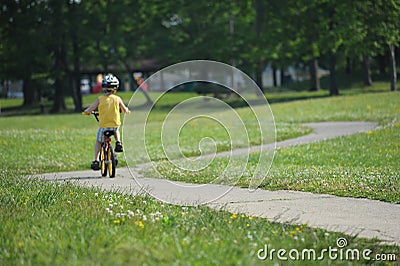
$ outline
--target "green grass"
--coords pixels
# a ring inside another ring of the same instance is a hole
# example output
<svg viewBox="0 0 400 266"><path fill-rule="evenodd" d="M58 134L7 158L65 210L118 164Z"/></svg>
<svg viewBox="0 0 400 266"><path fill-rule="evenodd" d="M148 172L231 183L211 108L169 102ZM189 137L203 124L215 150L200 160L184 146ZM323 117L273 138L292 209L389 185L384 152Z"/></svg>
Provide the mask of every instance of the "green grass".
<svg viewBox="0 0 400 266"><path fill-rule="evenodd" d="M97 123L93 117L88 117L76 114L32 116L5 117L0 118L0 133L2 137L0 143L4 144L0 158L4 162L2 166L8 169L18 169L27 173L37 173L86 169L93 158L93 152L97 127ZM165 158L162 148L160 136L161 128L161 122L149 122L146 127L150 133L146 136L147 148L153 160L160 160ZM292 124L283 123L276 125L280 140L290 138L308 133L310 129ZM198 134L200 126L196 127L185 127L182 137L182 143L186 147L185 154L191 156L199 154L198 145L193 143L192 135ZM229 150L231 143L226 140L226 131L220 127L207 128L202 125L203 132L197 137L205 136L212 131L218 143L218 151ZM124 140L126 147L135 147L142 145L141 140L129 134ZM145 162L146 152L136 153L131 159L134 164ZM135 134L137 130L141 130L142 125L123 126L122 131L129 131ZM257 131L250 131L251 143L256 144L260 143ZM245 142L247 138L243 135L243 139L236 139L235 142L238 148L241 142ZM124 159L119 161L125 166ZM212 126L213 122L207 122ZM136 115L135 111L132 115ZM253 124L253 128L257 125Z"/></svg>
<svg viewBox="0 0 400 266"><path fill-rule="evenodd" d="M4 109L6 110L10 108L16 108L14 107L18 106L22 105L23 101L22 99L0 99L0 109L4 114Z"/></svg>
<svg viewBox="0 0 400 266"><path fill-rule="evenodd" d="M319 143L296 146L291 148L278 150L269 176L261 186L265 189L285 189L307 191L318 193L327 193L341 196L360 197L400 203L400 155L400 122L390 125L381 129L359 134L326 141Z"/></svg>
<svg viewBox="0 0 400 266"><path fill-rule="evenodd" d="M316 121L375 121L385 126L381 129L362 134L330 140L315 144L308 144L277 150L272 167L267 179L261 184L262 188L271 190L284 189L307 191L318 193L326 193L343 196L361 197L399 203L400 199L399 186L400 188L399 167L400 156L399 149L400 129L399 125L400 115L399 101L400 97L399 93L371 93L365 94L306 100L275 104L271 106L278 125L285 122L289 124ZM225 170L228 166L229 158L218 158L202 171L194 171L178 169L167 161L161 161L156 165L157 175L152 168L145 170L147 176L162 176L169 179L195 183L222 182L233 182L229 177L218 181L218 177L226 175ZM237 185L248 186L261 154L252 154L243 177ZM246 162L246 157L242 156L234 158L234 165L240 165ZM196 168L201 162L195 162L187 169ZM245 109L240 109L242 115L249 112ZM262 174L269 170L263 169Z"/></svg>
<svg viewBox="0 0 400 266"><path fill-rule="evenodd" d="M328 121L374 121L384 125L392 122L392 119L400 119L400 109L398 104L400 99L399 93L383 92L385 93L371 93L334 97L316 99L302 100L293 102L289 102L272 105L272 108L276 121L283 121L293 123Z"/></svg>
<svg viewBox="0 0 400 266"><path fill-rule="evenodd" d="M336 247L336 240L340 237L346 237L349 244L346 248L363 250L368 248L373 251L371 257L378 253L399 254L400 248L393 246L378 245L375 240L365 240L317 229L310 228L306 225L287 225L270 222L264 219L244 215L212 210L206 207L181 207L161 203L145 196L130 196L115 192L107 192L74 186L70 183L54 183L37 180L22 179L17 172L2 170L0 174L0 203L2 215L0 217L0 265L7 265L161 265L253 265L271 263L271 261L260 261L257 257L257 251L267 245L271 248L300 249L315 249L318 255L325 248ZM324 260L315 262L320 265L331 263L347 264L346 261L335 261L326 256ZM300 265L305 262L299 260L290 263ZM274 262L280 263L275 254ZM361 260L364 264L370 261Z"/></svg>
<svg viewBox="0 0 400 266"><path fill-rule="evenodd" d="M266 244L271 248L299 249L314 248L318 252L330 246L336 247L337 237L346 237L349 242L348 248L372 249L374 254L383 253L400 254L400 247L380 245L378 241L361 239L300 225L278 224L259 218L213 210L206 207L194 207L184 208L161 203L146 196L127 196L117 192L106 192L95 189L79 187L71 183L52 183L39 180L27 180L23 175L53 171L87 169L92 159L97 124L94 118L77 114L17 116L14 112L13 116L0 116L1 147L0 158L3 162L0 179L0 265L93 265L150 264L252 265L273 263L257 260L257 251ZM278 150L270 174L261 187L268 189L290 189L347 196L371 198L399 203L399 120L399 93L382 93L354 94L349 91L344 97L321 97L323 92L274 94L276 101L271 105L277 126L277 138L281 140L308 133L309 129L299 126L300 122L346 120L378 121L383 127L379 130L337 139ZM174 94L167 94L152 116L147 126L150 131L147 141L152 158L160 161L159 168L171 178L192 182L209 182L225 164L226 158L217 159L205 172L179 175L162 159L166 157L160 151L159 131L169 106L190 96L182 93L174 100ZM199 155L197 140L212 131L218 143L217 151L230 149L230 144L224 141L226 134L216 123L203 121L209 126L191 124L182 130L182 141L186 146L185 155ZM259 154L255 153L250 156L245 177L238 184L246 187L253 170ZM245 108L236 108L241 117L251 118L252 114ZM352 264L346 261L335 261L327 259L315 264ZM144 161L145 154L136 154L134 158L127 158L136 164ZM126 124L123 131L135 131L144 125ZM142 139L124 139L126 146L140 144ZM94 100L95 95L83 98L86 106ZM250 136L253 145L260 142L259 135ZM132 117L143 115L143 109L132 112ZM284 99L303 99L306 94L313 99L290 101ZM303 264L304 261L290 261L290 264ZM248 128L254 131L254 124L248 123ZM129 94L123 95L125 101L129 101ZM362 261L353 264L372 262ZM275 258L275 263L282 263Z"/></svg>
<svg viewBox="0 0 400 266"><path fill-rule="evenodd" d="M62 115L28 116L8 116L0 118L0 132L3 137L0 141L3 147L0 157L6 169L17 169L25 174L59 171L87 169L92 158L97 124L94 118L72 113ZM356 189L343 193L343 178L332 179L327 175L322 176L322 180L331 179L328 185L337 184L330 187L322 182L310 184L299 181L300 185L294 185L295 181L290 176L296 176L306 172L307 167L326 167L339 173L347 171L343 167L360 169L353 177L363 175L368 167L381 167L374 172L393 178L398 171L398 164L385 167L387 156L398 159L398 149L381 149L382 156L375 158L374 154L378 154L380 143L386 141L386 145L396 147L398 127L394 127L389 137L383 130L374 131L375 139L372 146L367 135L353 136L349 138L358 138L352 151L348 151L348 139L338 139L318 144L329 146L310 151L305 146L278 150L271 173L273 177L269 178L270 183L262 185L269 189L294 189L343 195L351 195ZM303 100L271 104L276 123L278 141L309 133L309 129L299 126L301 122L340 120L358 120L377 121L383 126L398 120L400 109L398 105L400 98L398 93L385 92ZM201 123L192 123L181 131L180 143L186 156L196 156L200 154L198 143L204 137L212 135L217 145L217 151L229 150L231 146L240 147L246 142L246 136L235 138L232 144L227 137L227 132L214 121L201 121ZM174 105L174 94L166 94L159 103L160 108L154 110L152 120L146 124L147 133L146 138L147 151L125 153L130 165L146 162L147 152L154 161L164 161L166 157L162 147L160 135L163 118L168 105ZM215 166L205 173L199 172L190 178L194 174L180 176L168 175L172 179L184 178L189 182L203 182L214 178L223 166L217 159ZM143 139L135 138L134 134L144 127L133 122L122 127L128 133L124 139L126 147L136 147L143 144ZM398 196L393 196L394 190L385 197L384 192L376 194L380 187L372 186L372 190L367 193L362 190L356 195L390 201L398 201ZM247 124L251 145L260 144L260 137L256 130L256 123ZM246 108L239 108L237 113L247 121L251 121L252 113ZM292 159L291 165L279 163L280 153L285 153L286 158ZM343 156L347 156L346 162L339 165L328 165L332 158L343 160ZM129 117L142 119L143 112L136 110ZM176 101L180 101L192 95L190 94L180 94ZM204 152L213 151L213 146L204 145ZM362 161L364 166L345 165ZM95 99L93 95L84 100L89 103ZM296 162L295 153L300 158L308 159ZM316 158L321 158L322 164L318 166ZM167 163L160 168L171 169ZM125 161L120 157L121 165L126 165ZM288 171L288 165L297 170ZM180 153L176 153L174 158L179 158ZM337 145L342 146L341 150L337 149ZM355 158L363 154L364 158ZM316 176L319 172L312 171ZM307 158L309 153L313 158ZM355 180L350 179L346 184ZM367 153L365 147L369 149Z"/></svg>
<svg viewBox="0 0 400 266"><path fill-rule="evenodd" d="M369 131L365 133L325 141L318 143L306 144L277 150L275 156L272 167L268 175L260 187L269 190L295 190L338 195L343 196L368 198L391 202L400 203L400 167L399 163L400 159L400 122L379 130ZM214 160L208 167L201 171L184 171L173 166L167 161L158 163L156 169L161 175L173 180L196 183L232 183L230 179L217 179L225 175L224 171L228 170L229 158L223 157ZM236 184L240 186L248 187L258 164L260 153L252 153L246 164L247 156L238 156L232 157L235 166L246 165L246 170L241 178ZM156 176L153 169L147 169L146 176ZM268 165L263 165L262 171L256 173L266 174ZM193 164L189 169L196 168ZM194 162L198 165L202 162ZM231 177L235 175L231 172Z"/></svg>
<svg viewBox="0 0 400 266"><path fill-rule="evenodd" d="M5 161L4 167L8 169L18 169L28 174L33 173L87 169L93 157L93 149L97 127L97 123L93 117L89 117L74 113L67 113L60 115L49 115L9 116L0 117L0 133L3 137L1 141L4 145L0 158ZM152 160L162 160L166 158L160 138L163 120L168 110L177 103L195 95L187 93L165 94L157 104L145 126L144 125L146 111L140 109L133 111L122 128L127 134L122 136L126 146L133 149L143 144L143 139L136 136L146 127L147 132L146 139L147 150ZM231 142L227 137L227 131L212 120L203 120L199 123L195 121L183 129L181 137L181 144L185 147L184 153L187 157L201 154L197 142L193 140L193 136L197 136L197 141L203 137L212 135L215 139L218 151L230 150L231 146L241 147L247 144L256 145L261 142L260 134L256 129L258 125L252 113L238 108L239 113L246 123L247 130L250 139L248 141L246 135L240 135ZM282 122L276 125L278 141L310 133L309 129L295 124ZM134 164L146 162L146 151L134 152L131 156L127 154L129 163ZM87 106L97 97L91 95L84 97L84 101ZM129 101L129 94L125 93L121 95L125 102ZM222 121L226 121L226 117L223 113L218 116ZM213 147L209 146L203 152L211 152ZM138 104L142 103L141 95L139 94ZM124 160L120 160L122 166L127 164ZM152 97L157 98L160 94L154 93ZM18 154L18 156L9 156L12 154ZM181 155L177 153L176 158Z"/></svg>

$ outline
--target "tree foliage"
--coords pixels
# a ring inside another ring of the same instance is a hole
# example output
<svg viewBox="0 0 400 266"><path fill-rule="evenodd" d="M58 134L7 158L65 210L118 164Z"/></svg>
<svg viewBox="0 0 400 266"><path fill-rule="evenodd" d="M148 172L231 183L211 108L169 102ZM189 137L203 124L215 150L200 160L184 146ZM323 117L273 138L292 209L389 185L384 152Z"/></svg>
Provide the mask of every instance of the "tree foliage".
<svg viewBox="0 0 400 266"><path fill-rule="evenodd" d="M24 80L25 105L35 104L46 87L51 87L54 92L54 102L53 111L58 112L65 110L64 96L68 91L73 97L76 111L80 110L82 103L80 91L80 73L83 68L100 68L107 72L111 66L117 65L131 75L139 66L134 64L142 59L155 59L161 67L185 60L202 59L216 60L237 66L253 76L261 87L261 74L267 64L283 70L292 65L309 66L311 80L310 89L319 89L318 63L322 62L331 74L330 92L334 95L339 93L336 80L337 65L344 66L343 60L369 63L371 59L386 56L387 68L391 74L391 89L396 90L396 52L400 42L400 4L398 0L357 0L353 1L339 0L244 0L198 1L182 0L172 1L150 0L101 0L97 1L79 0L4 0L0 5L0 80ZM367 68L366 80L370 79L370 69Z"/></svg>

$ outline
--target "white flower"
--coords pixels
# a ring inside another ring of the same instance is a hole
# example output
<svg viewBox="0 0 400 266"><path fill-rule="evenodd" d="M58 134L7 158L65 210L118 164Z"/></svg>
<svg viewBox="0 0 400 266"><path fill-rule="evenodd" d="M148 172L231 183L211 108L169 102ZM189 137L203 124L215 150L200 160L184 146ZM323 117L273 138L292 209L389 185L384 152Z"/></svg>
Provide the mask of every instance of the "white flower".
<svg viewBox="0 0 400 266"><path fill-rule="evenodd" d="M130 218L134 216L134 212L130 210L127 210L127 217Z"/></svg>

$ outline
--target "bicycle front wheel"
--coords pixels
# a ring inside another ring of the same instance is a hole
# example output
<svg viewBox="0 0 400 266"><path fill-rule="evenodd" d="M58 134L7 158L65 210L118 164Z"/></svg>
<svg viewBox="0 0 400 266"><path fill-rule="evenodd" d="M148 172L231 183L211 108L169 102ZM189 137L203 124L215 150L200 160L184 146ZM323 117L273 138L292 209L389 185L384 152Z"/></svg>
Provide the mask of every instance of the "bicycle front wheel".
<svg viewBox="0 0 400 266"><path fill-rule="evenodd" d="M101 174L103 177L107 176L107 163L108 161L107 154L106 150L104 146L101 147L100 158L101 170Z"/></svg>
<svg viewBox="0 0 400 266"><path fill-rule="evenodd" d="M108 151L107 149L108 165L108 170L109 176L110 178L114 178L116 173L116 158L114 150L112 146L110 144Z"/></svg>

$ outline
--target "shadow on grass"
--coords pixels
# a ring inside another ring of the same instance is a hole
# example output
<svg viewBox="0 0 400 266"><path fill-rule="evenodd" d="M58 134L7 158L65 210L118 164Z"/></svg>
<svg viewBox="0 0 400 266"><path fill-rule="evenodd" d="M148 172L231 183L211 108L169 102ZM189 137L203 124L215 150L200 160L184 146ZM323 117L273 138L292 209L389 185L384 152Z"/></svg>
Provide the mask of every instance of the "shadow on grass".
<svg viewBox="0 0 400 266"><path fill-rule="evenodd" d="M323 77L321 80L321 90L312 92L308 90L309 86L309 81L295 82L279 87L264 88L266 99L271 104L311 99L325 98L330 97L338 97L329 95L329 90L325 89L329 87L329 77ZM389 83L385 78L379 76L373 77L374 81L373 86L366 86L362 84L360 77L350 77L343 75L338 77L339 97L344 96L368 93L390 92ZM30 106L20 106L22 105L1 108L0 117L9 116L44 115L51 114L70 114L77 113L70 107L61 113L55 113L51 112L53 102L49 101L44 105L44 113L40 105ZM168 95L174 95L174 97L168 97L165 101L160 98L151 109L163 112L168 111L184 100L196 96L205 95L185 92L172 92ZM231 97L220 99L233 108L240 108L265 104L264 98L258 98L254 95L248 102L237 96L231 95ZM145 104L138 106L129 106L133 110L144 110L150 108L149 104ZM207 94L207 96L213 97L213 93Z"/></svg>
<svg viewBox="0 0 400 266"><path fill-rule="evenodd" d="M102 178L105 179L109 179L108 177L96 176L89 176L85 177L72 177L63 179L63 181L74 180L87 180L102 179Z"/></svg>
<svg viewBox="0 0 400 266"><path fill-rule="evenodd" d="M45 106L43 110L42 110L40 106L23 106L19 105L19 106L6 107L1 109L0 117L24 116L31 116L48 115L52 115L57 114L61 115L70 114L77 114L80 112L77 112L72 109L68 109L60 113L57 113L51 112L52 104L50 104Z"/></svg>

